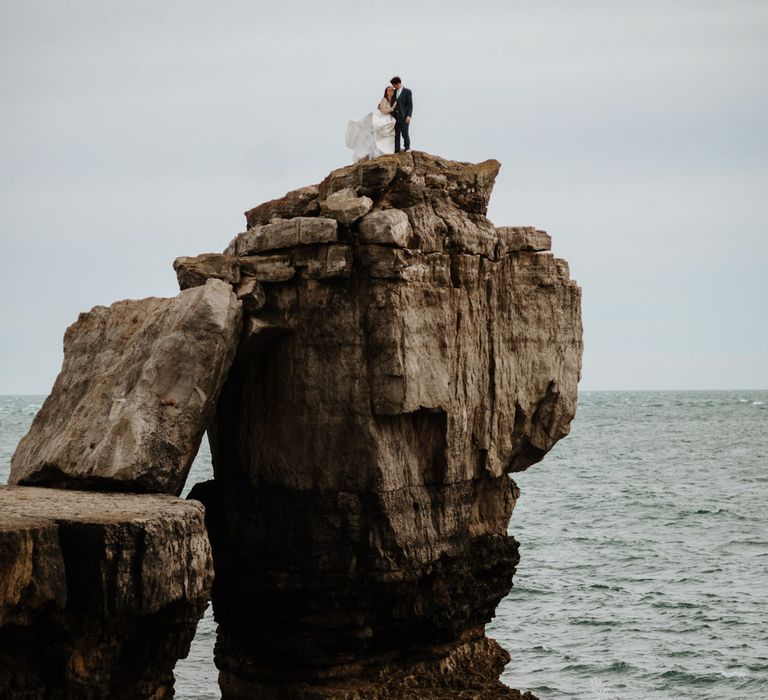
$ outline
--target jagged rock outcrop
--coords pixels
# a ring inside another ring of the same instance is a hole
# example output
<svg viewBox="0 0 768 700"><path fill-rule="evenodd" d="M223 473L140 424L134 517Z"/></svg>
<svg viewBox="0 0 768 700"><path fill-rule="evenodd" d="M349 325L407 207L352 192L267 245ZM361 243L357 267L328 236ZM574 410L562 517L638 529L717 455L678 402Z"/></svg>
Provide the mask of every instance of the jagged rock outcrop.
<svg viewBox="0 0 768 700"><path fill-rule="evenodd" d="M201 504L164 495L113 494L27 487L0 487L0 697L29 700L56 698L78 700L154 698L170 697L173 693L173 668L178 658L186 656L198 622L208 602L213 571Z"/></svg>
<svg viewBox="0 0 768 700"><path fill-rule="evenodd" d="M551 255L549 235L530 227L495 227L485 216L499 163L466 164L411 152L369 160L333 172L320 183L247 211L247 228L221 253L176 259L174 265L182 291L176 298L125 301L91 310L66 331L64 369L12 461L12 486L0 490L0 696L14 698L163 698L173 694L173 664L185 653L209 596L212 562L200 505L170 496L180 492L204 429L208 427L216 479L195 486L191 496L203 502L216 572L213 597L219 629L215 655L223 697L371 700L390 698L526 698L498 681L509 654L483 632L509 587L520 555L506 528L519 493L509 474L531 467L567 432L575 410L581 356L580 290L570 279L567 263Z"/></svg>
<svg viewBox="0 0 768 700"><path fill-rule="evenodd" d="M499 163L459 164L418 152L381 157L332 172L320 185L304 188L247 212L248 226L216 260L217 270L240 270L231 275L235 288L263 291L247 310L241 342L209 429L216 478L192 491L205 503L216 568L214 607L219 629L216 656L224 698L515 697L497 680L507 654L484 636L484 627L512 583L519 546L505 531L519 493L509 474L535 464L567 431L574 415L582 349L579 288L569 279L568 264L549 253L549 236L532 228L495 228L485 215ZM176 263L181 286L204 281L212 257Z"/></svg>
<svg viewBox="0 0 768 700"><path fill-rule="evenodd" d="M84 489L180 493L214 408L237 346L241 325L241 306L229 284L239 281L222 273L224 281L217 279L218 271L209 266L194 281L202 284L170 299L153 298L117 302L108 308L99 306L84 314L65 333L63 368L53 388L12 458L10 483Z"/></svg>

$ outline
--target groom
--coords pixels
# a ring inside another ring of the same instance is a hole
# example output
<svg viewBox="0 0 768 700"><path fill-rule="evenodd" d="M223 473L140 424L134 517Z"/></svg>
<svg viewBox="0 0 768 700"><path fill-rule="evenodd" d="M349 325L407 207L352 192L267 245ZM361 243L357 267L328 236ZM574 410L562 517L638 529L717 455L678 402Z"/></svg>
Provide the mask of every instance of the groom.
<svg viewBox="0 0 768 700"><path fill-rule="evenodd" d="M413 109L413 103L411 90L402 86L402 82L400 76L395 76L390 81L395 91L392 99L393 103L396 101L396 106L393 114L395 118L395 153L400 152L401 136L402 135L404 151L410 151L410 146L409 127L411 120Z"/></svg>

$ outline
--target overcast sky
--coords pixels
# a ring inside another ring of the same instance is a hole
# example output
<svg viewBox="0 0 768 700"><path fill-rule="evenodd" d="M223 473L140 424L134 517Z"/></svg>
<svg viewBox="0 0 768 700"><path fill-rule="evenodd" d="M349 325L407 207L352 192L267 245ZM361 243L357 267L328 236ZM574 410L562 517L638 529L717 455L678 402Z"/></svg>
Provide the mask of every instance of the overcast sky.
<svg viewBox="0 0 768 700"><path fill-rule="evenodd" d="M569 260L573 277L582 286L585 337L582 389L768 388L768 3L763 0L530 0L403 2L311 2L4 0L0 5L0 262L0 394L48 392L60 368L63 332L81 311L120 299L175 295L174 257L221 250L244 225L243 210L313 182L351 160L343 141L346 123L374 108L389 78L397 72L414 93L413 147L455 160L478 161L496 157L502 164L488 215L496 225L533 225L552 234L554 254Z"/></svg>

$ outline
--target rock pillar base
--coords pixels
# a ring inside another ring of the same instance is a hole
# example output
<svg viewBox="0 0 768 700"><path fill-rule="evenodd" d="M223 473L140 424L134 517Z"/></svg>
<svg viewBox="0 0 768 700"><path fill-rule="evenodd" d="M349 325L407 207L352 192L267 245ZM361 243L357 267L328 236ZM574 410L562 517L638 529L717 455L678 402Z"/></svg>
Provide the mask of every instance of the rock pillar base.
<svg viewBox="0 0 768 700"><path fill-rule="evenodd" d="M331 678L313 683L280 681L268 682L263 679L245 678L226 670L221 671L219 679L223 700L245 700L257 697L263 700L391 700L395 698L408 698L414 700L476 700L480 699L509 700L536 700L535 696L505 686L499 680L499 676L510 659L508 653L495 642L481 634L478 638L424 650L424 658L406 663L395 655L381 658L351 678Z"/></svg>

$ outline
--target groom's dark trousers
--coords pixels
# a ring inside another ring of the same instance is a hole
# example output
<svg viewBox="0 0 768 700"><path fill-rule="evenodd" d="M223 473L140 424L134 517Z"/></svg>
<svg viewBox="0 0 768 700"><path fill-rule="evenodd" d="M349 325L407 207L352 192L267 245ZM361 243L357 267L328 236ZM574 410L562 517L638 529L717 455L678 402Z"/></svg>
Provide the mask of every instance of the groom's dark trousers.
<svg viewBox="0 0 768 700"><path fill-rule="evenodd" d="M394 112L395 122L395 152L400 152L401 148L401 137L403 144L404 150L410 150L409 124L406 122L406 118L412 116L413 106L412 92L410 89L403 87Z"/></svg>

